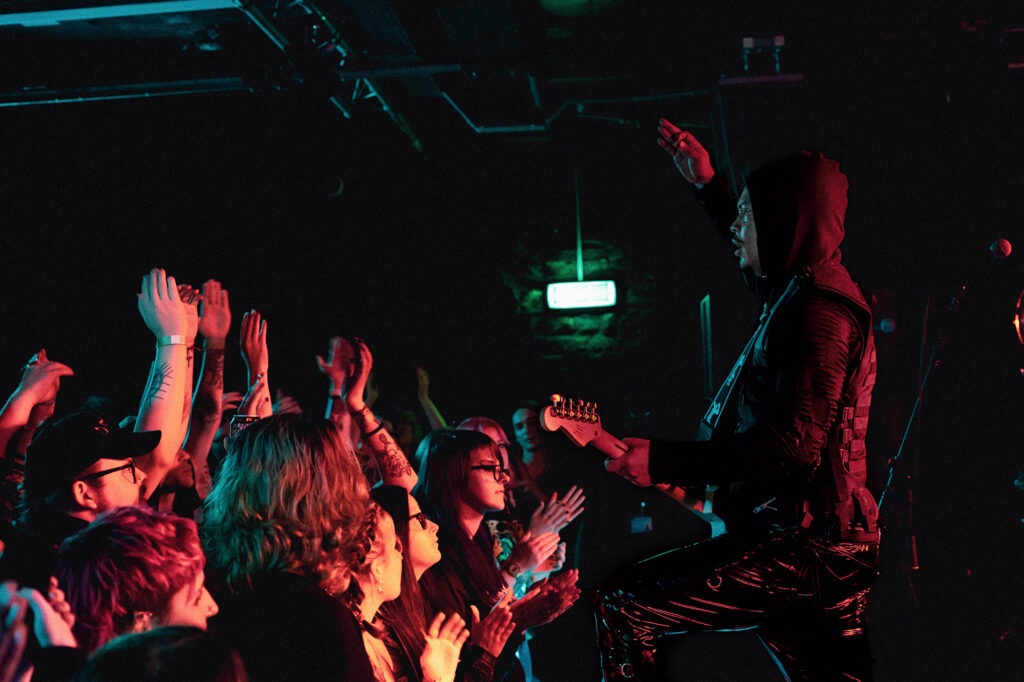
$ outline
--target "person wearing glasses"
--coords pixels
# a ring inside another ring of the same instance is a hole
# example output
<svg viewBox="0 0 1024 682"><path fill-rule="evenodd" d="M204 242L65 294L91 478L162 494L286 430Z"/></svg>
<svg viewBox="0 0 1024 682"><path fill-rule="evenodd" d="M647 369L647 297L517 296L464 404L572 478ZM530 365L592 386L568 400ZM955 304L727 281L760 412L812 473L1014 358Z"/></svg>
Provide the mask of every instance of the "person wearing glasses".
<svg viewBox="0 0 1024 682"><path fill-rule="evenodd" d="M436 675L424 666L427 624L436 615L430 612L418 582L424 573L441 559L438 536L439 527L421 509L417 500L400 486L382 485L371 489L371 497L393 520L397 536L404 548L402 558L401 592L397 598L383 604L379 610L380 619L387 631L386 644L394 666L396 679L415 681L436 679ZM503 604L480 619L478 609L472 608L472 636L462 649L458 679L473 682L489 682L494 677L494 664L514 626L510 609Z"/></svg>
<svg viewBox="0 0 1024 682"><path fill-rule="evenodd" d="M139 504L141 487L146 475L135 466L135 458L152 451L160 439L160 431L128 432L110 424L94 412L83 410L44 424L28 447L22 489L23 494L18 521L3 532L2 539L5 547L0 562L0 577L13 579L46 593L56 564L57 548L62 540L82 529L102 513L119 507Z"/></svg>
<svg viewBox="0 0 1024 682"><path fill-rule="evenodd" d="M432 612L458 613L467 622L473 623L473 606L482 614L510 598L509 592L525 569L526 560L514 553L503 565L496 561L492 536L483 521L485 513L504 510L510 476L506 456L491 438L480 432L467 430L436 430L429 435L414 494L429 516L437 522L441 560L425 572L419 582ZM521 641L521 635L527 628L549 622L570 607L580 595L576 586L577 572L573 569L540 584L511 606L515 630L520 636L509 638L496 662L494 680L519 679L523 670L514 655ZM548 533L531 543L527 537L520 545L529 548L535 566L552 554L558 545L557 533Z"/></svg>
<svg viewBox="0 0 1024 682"><path fill-rule="evenodd" d="M190 626L206 630L207 620L218 613L218 606L205 587L204 558L195 522L191 520L144 506L123 506L101 514L82 530L63 541L58 555L56 573L75 618L73 631L80 648L87 652L94 651L119 635L145 631L165 625Z"/></svg>

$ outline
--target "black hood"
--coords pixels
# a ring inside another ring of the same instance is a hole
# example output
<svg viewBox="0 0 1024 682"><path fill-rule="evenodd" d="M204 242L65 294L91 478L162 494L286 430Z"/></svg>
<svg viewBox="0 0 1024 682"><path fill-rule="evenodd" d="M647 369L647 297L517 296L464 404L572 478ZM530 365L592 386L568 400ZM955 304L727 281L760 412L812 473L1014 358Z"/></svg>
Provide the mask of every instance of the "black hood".
<svg viewBox="0 0 1024 682"><path fill-rule="evenodd" d="M805 271L811 273L810 286L840 295L854 305L866 333L870 330L870 309L862 293L842 263L840 246L845 236L844 218L847 206L848 181L837 162L818 153L801 152L795 155L766 163L748 176L747 185L754 217L762 276L759 288L766 299L780 291L794 275Z"/></svg>
<svg viewBox="0 0 1024 682"><path fill-rule="evenodd" d="M750 195L757 235L757 245L762 274L773 288L784 282L799 269L810 267L813 271L823 264L839 264L841 260L840 246L845 235L844 220L847 203L848 182L838 163L818 153L801 153L766 163L748 176L746 184Z"/></svg>

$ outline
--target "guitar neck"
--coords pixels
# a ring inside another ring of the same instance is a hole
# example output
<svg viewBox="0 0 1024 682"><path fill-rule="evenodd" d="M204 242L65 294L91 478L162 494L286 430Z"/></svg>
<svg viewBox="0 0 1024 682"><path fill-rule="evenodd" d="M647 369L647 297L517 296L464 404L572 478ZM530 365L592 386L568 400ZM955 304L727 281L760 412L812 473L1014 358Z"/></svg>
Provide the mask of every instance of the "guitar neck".
<svg viewBox="0 0 1024 682"><path fill-rule="evenodd" d="M597 432L590 444L607 456L614 459L619 458L627 452L629 448L624 442L597 426Z"/></svg>

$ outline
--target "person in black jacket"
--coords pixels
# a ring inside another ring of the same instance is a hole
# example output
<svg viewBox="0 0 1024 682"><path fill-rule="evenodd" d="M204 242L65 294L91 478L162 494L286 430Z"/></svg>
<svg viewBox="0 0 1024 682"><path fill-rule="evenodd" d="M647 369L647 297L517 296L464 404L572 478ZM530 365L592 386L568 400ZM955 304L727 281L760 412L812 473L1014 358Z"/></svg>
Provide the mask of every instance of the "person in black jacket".
<svg viewBox="0 0 1024 682"><path fill-rule="evenodd" d="M596 612L606 679L666 679L657 667L659 638L689 631L724 631L756 628L789 680L872 679L865 619L867 595L877 573L877 505L866 487L865 438L875 373L875 355L870 308L840 259L848 185L838 163L819 154L804 152L764 164L747 177L745 189L734 206L705 149L691 134L662 119L658 142L671 156L733 248L746 282L762 297L764 306L758 327L705 414L696 440L676 443L625 439L631 450L605 467L636 484L719 485L715 511L728 522L729 531L719 537L672 551L625 568L599 591Z"/></svg>

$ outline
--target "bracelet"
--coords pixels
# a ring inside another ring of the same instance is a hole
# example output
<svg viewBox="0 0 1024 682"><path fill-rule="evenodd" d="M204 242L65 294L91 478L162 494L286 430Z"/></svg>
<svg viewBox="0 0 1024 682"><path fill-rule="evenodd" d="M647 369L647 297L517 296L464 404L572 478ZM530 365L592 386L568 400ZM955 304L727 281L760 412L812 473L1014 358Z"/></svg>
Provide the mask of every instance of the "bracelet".
<svg viewBox="0 0 1024 682"><path fill-rule="evenodd" d="M516 581L518 581L524 572L517 562L506 562L511 566L501 565L501 571L511 577Z"/></svg>
<svg viewBox="0 0 1024 682"><path fill-rule="evenodd" d="M186 340L184 335L171 335L169 336L162 336L157 339L157 347L161 347L173 345L186 345Z"/></svg>
<svg viewBox="0 0 1024 682"><path fill-rule="evenodd" d="M226 346L226 341L223 339L214 339L204 338L203 346L203 350L210 351L225 350Z"/></svg>
<svg viewBox="0 0 1024 682"><path fill-rule="evenodd" d="M366 438L369 437L381 431L384 427L384 422L380 421L377 427L370 431L364 434Z"/></svg>

